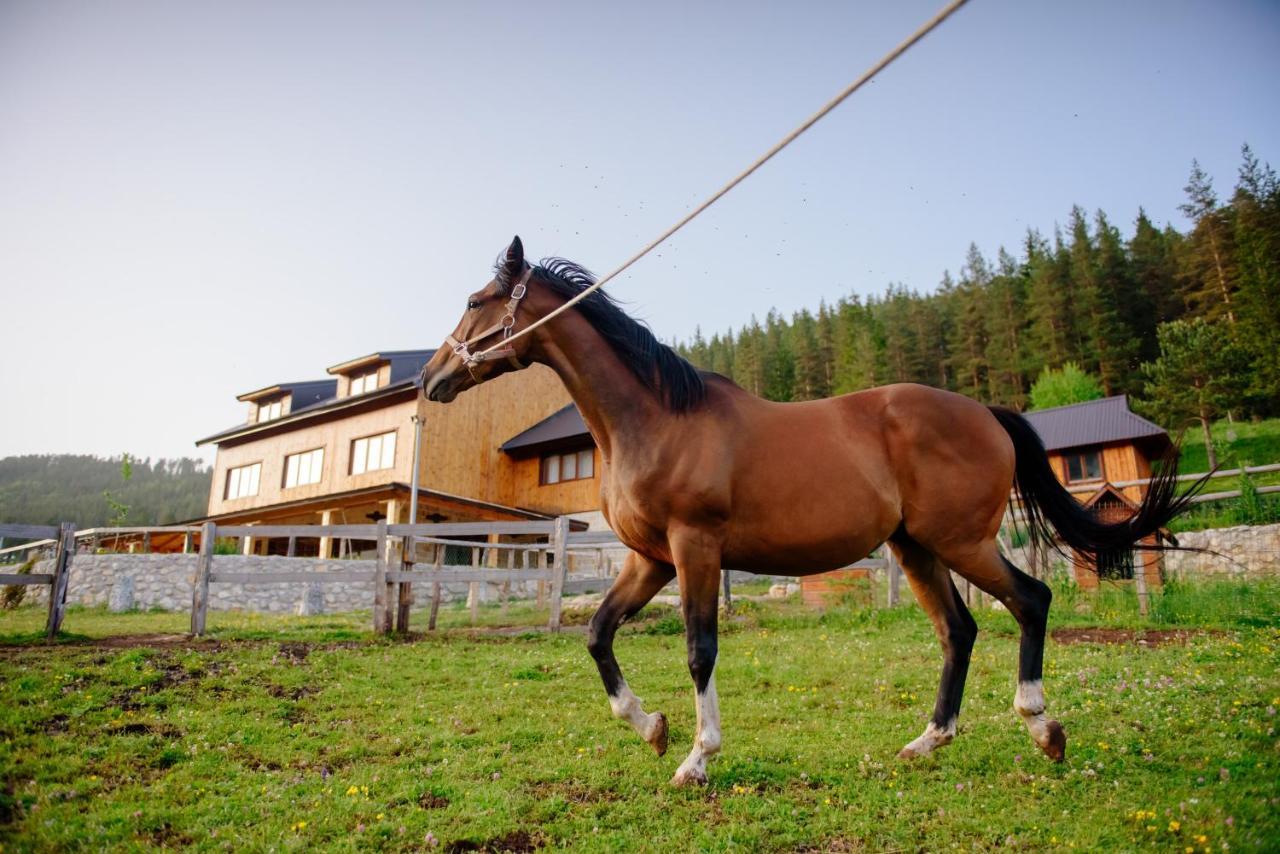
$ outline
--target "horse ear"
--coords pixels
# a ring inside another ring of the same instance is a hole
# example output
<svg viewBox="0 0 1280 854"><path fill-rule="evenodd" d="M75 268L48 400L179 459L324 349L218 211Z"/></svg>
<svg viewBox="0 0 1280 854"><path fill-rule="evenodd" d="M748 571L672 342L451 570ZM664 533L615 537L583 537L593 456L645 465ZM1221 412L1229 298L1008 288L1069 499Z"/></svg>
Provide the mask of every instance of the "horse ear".
<svg viewBox="0 0 1280 854"><path fill-rule="evenodd" d="M517 280L523 272L525 264L523 245L521 240L517 234L506 249L502 265L502 278L504 285L509 285Z"/></svg>

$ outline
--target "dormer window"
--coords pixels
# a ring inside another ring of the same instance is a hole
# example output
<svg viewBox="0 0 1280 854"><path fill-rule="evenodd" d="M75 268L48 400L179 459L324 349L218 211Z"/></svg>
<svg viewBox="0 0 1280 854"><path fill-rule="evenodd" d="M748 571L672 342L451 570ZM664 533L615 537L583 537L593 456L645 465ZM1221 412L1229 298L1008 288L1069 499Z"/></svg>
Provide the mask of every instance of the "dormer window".
<svg viewBox="0 0 1280 854"><path fill-rule="evenodd" d="M258 422L260 423L280 418L283 413L283 399L278 399L268 403L260 404L258 410Z"/></svg>
<svg viewBox="0 0 1280 854"><path fill-rule="evenodd" d="M378 372L376 369L367 373L352 376L350 383L350 388L349 395L354 396L376 390L378 387Z"/></svg>

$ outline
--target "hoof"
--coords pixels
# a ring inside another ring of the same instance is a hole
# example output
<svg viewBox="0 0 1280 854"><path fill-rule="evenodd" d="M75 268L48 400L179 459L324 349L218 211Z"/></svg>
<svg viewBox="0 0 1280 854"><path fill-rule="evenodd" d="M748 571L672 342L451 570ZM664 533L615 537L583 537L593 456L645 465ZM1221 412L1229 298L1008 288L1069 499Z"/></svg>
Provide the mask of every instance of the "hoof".
<svg viewBox="0 0 1280 854"><path fill-rule="evenodd" d="M1053 761L1060 762L1064 760L1067 740L1064 730L1060 723L1055 720L1050 720L1047 725L1047 738L1045 743L1040 746L1044 753Z"/></svg>
<svg viewBox="0 0 1280 854"><path fill-rule="evenodd" d="M668 746L668 739L669 733L667 720L662 713L657 713L657 722L653 733L648 741L658 757L662 756L667 752Z"/></svg>
<svg viewBox="0 0 1280 854"><path fill-rule="evenodd" d="M918 753L908 745L899 751L896 757L901 760L912 760L926 754Z"/></svg>
<svg viewBox="0 0 1280 854"><path fill-rule="evenodd" d="M708 783L708 777L704 771L694 770L687 771L679 770L671 780L671 784L676 787L706 786Z"/></svg>

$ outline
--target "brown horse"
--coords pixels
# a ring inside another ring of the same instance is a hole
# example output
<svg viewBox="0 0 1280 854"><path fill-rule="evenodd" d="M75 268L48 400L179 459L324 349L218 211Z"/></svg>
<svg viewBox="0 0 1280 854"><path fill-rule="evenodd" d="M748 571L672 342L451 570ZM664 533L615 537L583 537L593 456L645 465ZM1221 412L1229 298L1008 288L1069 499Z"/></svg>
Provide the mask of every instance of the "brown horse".
<svg viewBox="0 0 1280 854"><path fill-rule="evenodd" d="M502 332L544 316L594 283L587 270L558 258L530 267L518 236L499 258L493 280L468 298L466 311L447 344L424 367L422 386L429 399L447 403L471 386L534 362L550 366L565 383L601 452L601 509L616 535L632 551L591 623L589 643L615 715L628 721L660 756L667 750L667 721L661 713L646 713L623 678L612 649L615 631L674 577L678 580L687 636L688 664L696 692L697 728L692 750L672 778L675 784L706 783L706 761L722 747L716 685L718 583L722 567L801 576L848 565L888 542L942 642L944 663L932 721L899 755L919 757L952 740L977 627L947 572L949 567L1006 605L1022 629L1015 708L1040 748L1055 761L1064 758L1066 737L1060 723L1046 716L1041 677L1050 588L1011 565L998 550L996 536L1016 482L1034 536L1046 537L1051 525L1068 546L1091 554L1126 548L1160 527L1184 506L1173 494L1173 467L1166 465L1132 520L1110 525L1098 522L1057 483L1037 435L1021 416L945 391L904 383L817 401L780 404L759 399L719 375L697 371L600 292L507 346L479 358L470 349L500 344Z"/></svg>

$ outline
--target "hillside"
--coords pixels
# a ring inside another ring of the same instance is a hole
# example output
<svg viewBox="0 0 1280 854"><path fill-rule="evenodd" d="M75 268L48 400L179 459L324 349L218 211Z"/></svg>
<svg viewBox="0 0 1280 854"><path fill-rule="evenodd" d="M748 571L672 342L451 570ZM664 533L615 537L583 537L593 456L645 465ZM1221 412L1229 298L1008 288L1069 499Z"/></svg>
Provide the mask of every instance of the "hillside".
<svg viewBox="0 0 1280 854"><path fill-rule="evenodd" d="M130 459L128 480L122 474L122 457L103 458L86 455L27 455L0 459L0 521L31 524L54 524L71 520L80 528L102 526L118 522L122 511L108 500L107 491L112 499L127 508L123 525L163 525L198 517L206 512L212 472L200 461L187 458L171 460Z"/></svg>

